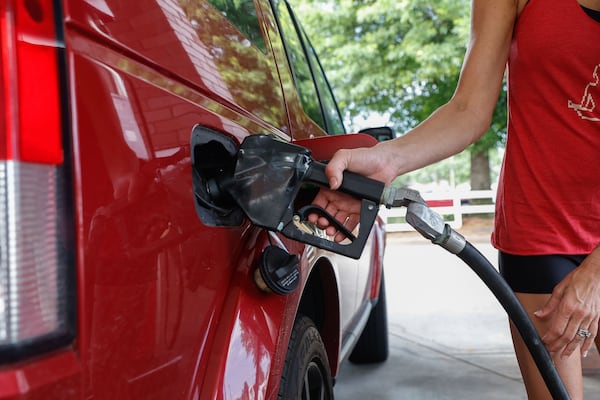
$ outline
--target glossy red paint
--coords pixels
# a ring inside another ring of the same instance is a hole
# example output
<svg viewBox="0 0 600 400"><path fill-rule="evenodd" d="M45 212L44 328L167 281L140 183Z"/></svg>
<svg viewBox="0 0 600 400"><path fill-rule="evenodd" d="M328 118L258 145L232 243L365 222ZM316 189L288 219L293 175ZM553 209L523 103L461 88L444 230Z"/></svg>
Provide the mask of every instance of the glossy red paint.
<svg viewBox="0 0 600 400"><path fill-rule="evenodd" d="M82 398L81 385L80 385L82 377L81 364L72 349L68 349L35 360L35 362L22 363L7 370L5 369L0 372L0 390L1 398L51 399L70 398L75 399Z"/></svg>
<svg viewBox="0 0 600 400"><path fill-rule="evenodd" d="M377 142L373 137L365 134L350 134L342 137L334 136L323 136L312 139L305 139L295 140L294 143L300 146L308 148L311 152L312 157L316 160L330 160L336 151L341 148L350 149L365 147L373 147Z"/></svg>
<svg viewBox="0 0 600 400"><path fill-rule="evenodd" d="M61 10L63 16L67 91L58 105L70 115L63 139L70 144L65 155L72 167L77 316L76 339L69 347L14 363L0 365L0 399L199 399L276 398L294 319L311 278L321 281L324 319L321 329L333 375L338 373L343 340L348 332L361 330L359 314L369 312L368 303L378 295L385 238L378 224L361 260L352 260L309 247L244 223L234 227L209 227L200 222L193 203L190 137L193 125L201 124L240 142L251 133L269 133L285 140L298 139L322 160L338 148L374 144L366 135L329 136L306 115L297 94L270 2L260 0L257 16L268 40L264 51L253 45L206 0L119 1L115 0L63 0ZM287 297L259 291L253 278L260 253L272 242L300 258L301 281L299 289ZM61 163L56 152L49 161ZM46 90L45 96L59 96L52 90ZM28 3L14 0L11 5ZM40 0L46 7L53 2Z"/></svg>

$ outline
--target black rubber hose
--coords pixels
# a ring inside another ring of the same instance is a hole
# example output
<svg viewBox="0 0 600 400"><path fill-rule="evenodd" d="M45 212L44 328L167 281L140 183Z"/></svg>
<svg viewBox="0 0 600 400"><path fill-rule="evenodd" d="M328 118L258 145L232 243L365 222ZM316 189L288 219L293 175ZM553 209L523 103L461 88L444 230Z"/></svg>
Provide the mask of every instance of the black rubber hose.
<svg viewBox="0 0 600 400"><path fill-rule="evenodd" d="M569 400L570 397L561 379L549 354L532 322L516 296L512 290L487 259L474 246L467 242L465 248L457 254L480 278L488 287L499 301L516 327L527 346L543 378L546 385L554 400Z"/></svg>

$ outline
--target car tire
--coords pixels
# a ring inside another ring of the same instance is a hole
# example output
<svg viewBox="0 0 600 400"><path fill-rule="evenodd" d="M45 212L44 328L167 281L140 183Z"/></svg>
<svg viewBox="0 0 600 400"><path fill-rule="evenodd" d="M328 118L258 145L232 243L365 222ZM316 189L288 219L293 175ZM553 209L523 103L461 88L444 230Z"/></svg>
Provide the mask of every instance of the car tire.
<svg viewBox="0 0 600 400"><path fill-rule="evenodd" d="M386 296L384 276L382 275L380 286L379 298L375 306L371 311L368 321L352 352L349 357L349 361L356 364L379 363L387 360L389 353L388 326Z"/></svg>
<svg viewBox="0 0 600 400"><path fill-rule="evenodd" d="M300 314L296 320L292 331L285 362L278 395L279 400L305 400L316 399L333 400L333 384L327 354L319 332L311 319Z"/></svg>

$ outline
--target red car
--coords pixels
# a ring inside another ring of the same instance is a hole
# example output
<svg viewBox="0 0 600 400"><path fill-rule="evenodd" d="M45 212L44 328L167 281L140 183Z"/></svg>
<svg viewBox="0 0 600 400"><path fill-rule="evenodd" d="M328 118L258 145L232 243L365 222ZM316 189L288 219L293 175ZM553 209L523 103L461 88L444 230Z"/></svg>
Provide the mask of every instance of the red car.
<svg viewBox="0 0 600 400"><path fill-rule="evenodd" d="M286 0L205 1L201 0L5 0L0 3L0 138L0 399L331 399L334 379L344 358L357 362L380 362L387 357L387 328L382 267L385 233L377 219L360 259L349 258L295 241L252 224L234 204L214 204L204 184L229 166L245 136L263 134L310 148L314 156L325 161L337 148L371 145L368 134L346 134L335 100L314 51ZM255 273L264 259L279 260L265 255L267 248L297 260L298 286L286 293L273 293Z"/></svg>

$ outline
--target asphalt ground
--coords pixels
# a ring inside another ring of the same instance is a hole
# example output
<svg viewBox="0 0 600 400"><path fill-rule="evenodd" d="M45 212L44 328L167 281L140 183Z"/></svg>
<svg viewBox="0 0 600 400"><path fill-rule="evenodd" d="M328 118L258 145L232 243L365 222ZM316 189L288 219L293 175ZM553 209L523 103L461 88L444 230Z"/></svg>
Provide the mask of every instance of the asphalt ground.
<svg viewBox="0 0 600 400"><path fill-rule="evenodd" d="M438 246L433 245L415 233L394 233L388 235L388 244L385 261L385 272L390 340L390 357L385 363L374 365L355 365L345 361L336 381L335 394L337 400L380 400L395 399L424 400L459 399L464 400L527 399L512 346L506 313L487 288L464 262ZM483 220L467 223L459 231L496 266L496 252L489 243L490 221ZM600 399L600 367L596 352L584 363L584 387L586 399Z"/></svg>

